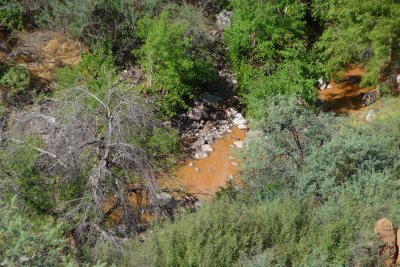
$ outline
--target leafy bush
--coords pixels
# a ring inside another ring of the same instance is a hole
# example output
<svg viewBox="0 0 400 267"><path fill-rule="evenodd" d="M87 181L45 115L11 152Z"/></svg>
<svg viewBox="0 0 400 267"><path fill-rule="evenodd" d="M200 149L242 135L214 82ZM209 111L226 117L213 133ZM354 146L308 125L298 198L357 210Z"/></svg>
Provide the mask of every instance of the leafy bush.
<svg viewBox="0 0 400 267"><path fill-rule="evenodd" d="M306 43L304 39L306 5L297 1L232 1L234 15L231 27L226 30L225 39L229 48L229 56L238 77L239 85L247 106L249 115L255 118L260 118L261 114L258 113L259 108L265 105L270 97L277 94L297 95L308 101L312 102L316 96L314 84L319 72L306 48Z"/></svg>
<svg viewBox="0 0 400 267"><path fill-rule="evenodd" d="M325 25L325 30L321 38L316 44L315 48L322 56L322 63L328 74L342 70L350 64L364 63L367 68L367 74L362 81L362 85L377 85L380 80L380 76L390 62L397 59L393 57L399 38L399 11L400 6L398 2L393 0L388 0L377 2L372 0L366 1L357 0L353 1L332 0L328 1L320 0L315 0L313 3L313 10L314 16L321 20Z"/></svg>
<svg viewBox="0 0 400 267"><path fill-rule="evenodd" d="M1 208L0 229L0 256L2 259L2 264L13 266L55 266L61 264L66 264L68 260L64 252L67 245L67 241L63 236L63 225L55 222L51 217L43 216L37 217L33 220L22 213L16 202L14 197L10 202Z"/></svg>
<svg viewBox="0 0 400 267"><path fill-rule="evenodd" d="M213 81L215 76L215 72L209 60L206 50L201 47L196 47L194 42L197 34L204 34L195 29L189 15L186 19L186 17L180 17L174 20L173 13L179 13L180 9L176 10L177 6L168 10L164 10L159 17L151 18L148 16L139 21L139 35L144 41L144 45L136 52L140 59L141 66L145 70L147 82L144 91L149 93L158 98L160 103L160 109L163 115L170 117L175 116L177 111L182 108L188 108L187 101L195 96L196 89ZM189 9L188 11L196 15L195 11Z"/></svg>
<svg viewBox="0 0 400 267"><path fill-rule="evenodd" d="M26 140L25 144L11 144L4 148L0 152L0 173L2 178L1 182L1 190L2 198L8 200L14 195L18 195L24 202L27 206L39 212L44 212L49 211L56 206L54 182L40 171L36 165L37 160L39 155L37 151L29 147L29 144L36 144L30 140Z"/></svg>
<svg viewBox="0 0 400 267"><path fill-rule="evenodd" d="M373 233L372 226L382 215L391 218L396 224L400 223L395 200L389 201L383 205L379 202L361 202L351 194L354 187L341 192L338 197L327 202L322 205L313 199L301 199L293 196L283 195L274 199L251 204L242 199L231 201L222 198L204 206L197 213L185 215L172 222L153 229L144 242L130 242L115 250L106 244L96 252L98 260L109 264L141 266L330 266L346 266L358 264L365 266L377 266L385 260L376 255L381 243ZM382 188L385 194L379 194L379 198L398 192L399 188ZM373 185L367 186L368 190L373 190Z"/></svg>
<svg viewBox="0 0 400 267"><path fill-rule="evenodd" d="M7 97L6 102L13 103L17 100L17 96L20 95L29 88L30 82L30 76L26 69L22 67L18 66L10 66L3 69L0 73L1 76L0 81L0 85L6 87L7 91Z"/></svg>
<svg viewBox="0 0 400 267"><path fill-rule="evenodd" d="M15 0L0 0L0 18L1 24L6 26L5 27L10 30L15 29L21 30L20 29L22 28L23 24L23 20L25 13L25 11L22 5Z"/></svg>
<svg viewBox="0 0 400 267"><path fill-rule="evenodd" d="M332 137L336 130L338 121L333 115L325 114L316 115L313 111L305 108L297 104L294 97L277 96L270 99L263 108L258 109L263 119L258 121L253 127L264 133L266 137L251 139L243 157L246 163L244 167L244 171L243 176L255 190L261 193L261 197L265 197L271 194L279 193L287 189L293 190L297 182L299 173L304 168L307 163L307 158L314 149L318 151L324 143L328 142Z"/></svg>

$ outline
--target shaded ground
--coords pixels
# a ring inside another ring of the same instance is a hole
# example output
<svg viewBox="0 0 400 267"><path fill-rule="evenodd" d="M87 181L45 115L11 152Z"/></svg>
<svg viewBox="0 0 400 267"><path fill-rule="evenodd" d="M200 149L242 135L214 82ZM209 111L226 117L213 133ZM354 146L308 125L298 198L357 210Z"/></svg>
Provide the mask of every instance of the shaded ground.
<svg viewBox="0 0 400 267"><path fill-rule="evenodd" d="M365 88L359 86L361 79L365 73L364 69L357 67L349 70L345 73L344 80L338 83L334 82L329 83L328 89L319 91L319 99L323 102L323 106L326 110L341 114L350 114L356 111L361 111L366 108L362 106L362 95L367 92L373 89L369 87Z"/></svg>

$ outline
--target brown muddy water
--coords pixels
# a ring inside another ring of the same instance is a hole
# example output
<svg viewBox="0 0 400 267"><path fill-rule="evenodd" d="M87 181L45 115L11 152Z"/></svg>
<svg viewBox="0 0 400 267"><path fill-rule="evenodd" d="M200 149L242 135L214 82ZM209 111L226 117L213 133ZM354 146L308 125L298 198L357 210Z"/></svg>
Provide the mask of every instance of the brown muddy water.
<svg viewBox="0 0 400 267"><path fill-rule="evenodd" d="M232 177L237 180L239 173L238 169L240 165L240 161L237 157L234 146L234 141L244 141L246 134L246 130L241 130L237 128L231 128L232 132L227 134L213 145L214 152L211 152L207 158L199 159L197 160L188 158L183 165L174 172L169 179L168 184L181 187L201 200L211 199L220 188L225 186L227 181Z"/></svg>
<svg viewBox="0 0 400 267"><path fill-rule="evenodd" d="M362 105L362 95L367 92L373 89L369 87L361 87L359 84L362 78L365 74L365 70L360 67L356 67L350 69L345 73L343 81L339 82L330 82L328 86L332 88L327 89L319 91L319 99L323 101L323 105L326 110L334 112L340 114L351 114L357 111L361 111L365 109Z"/></svg>

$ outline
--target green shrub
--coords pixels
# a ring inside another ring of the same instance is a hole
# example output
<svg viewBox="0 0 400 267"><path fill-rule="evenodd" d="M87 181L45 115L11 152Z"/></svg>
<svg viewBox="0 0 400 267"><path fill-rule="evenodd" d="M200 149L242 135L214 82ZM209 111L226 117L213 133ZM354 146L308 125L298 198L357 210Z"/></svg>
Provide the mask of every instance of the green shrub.
<svg viewBox="0 0 400 267"><path fill-rule="evenodd" d="M393 55L394 50L398 43L400 23L398 19L399 15L400 6L398 2L393 0L387 0L378 2L371 0L366 1L358 0L353 1L333 0L328 1L322 0L315 0L313 3L313 14L324 23L325 29L320 39L315 46L315 50L322 55L322 64L329 75L344 69L350 64L354 65L361 63L366 66L367 73L363 78L362 85L377 85L380 80L380 76L390 62L397 59Z"/></svg>
<svg viewBox="0 0 400 267"><path fill-rule="evenodd" d="M5 101L12 103L16 101L18 96L25 92L29 88L30 82L30 76L26 69L22 67L18 66L11 66L1 71L0 85L5 87L7 91L7 95L8 99Z"/></svg>
<svg viewBox="0 0 400 267"><path fill-rule="evenodd" d="M306 5L297 1L232 1L231 3L234 13L232 24L226 31L224 36L229 49L229 56L239 81L239 88L244 98L250 116L256 119L262 117L258 110L266 104L271 96L278 94L297 95L310 102L316 98L316 92L314 84L319 71L313 61L312 56L306 49L307 45L304 37Z"/></svg>
<svg viewBox="0 0 400 267"><path fill-rule="evenodd" d="M15 0L0 0L0 21L3 26L4 24L6 28L10 30L15 29L19 30L22 28L25 11L22 5Z"/></svg>
<svg viewBox="0 0 400 267"><path fill-rule="evenodd" d="M196 89L213 81L215 77L215 73L214 69L210 63L207 53L204 49L195 47L193 40L196 31L192 30L192 22L184 17L179 17L179 20L174 20L172 13L174 10L169 9L162 12L160 16L155 18L145 17L139 21L139 36L144 40L144 44L136 53L140 59L141 66L144 70L146 75L147 83L144 87L144 91L149 93L159 99L161 113L165 116L170 117L175 116L177 111L182 108L188 108L187 101L196 95Z"/></svg>
<svg viewBox="0 0 400 267"><path fill-rule="evenodd" d="M328 142L332 137L336 130L338 121L333 115L325 114L316 115L313 111L297 104L295 97L277 96L270 99L264 106L258 109L261 114L263 119L258 121L258 123L253 125L254 129L260 130L265 134L265 138L257 138L250 140L246 150L242 155L245 162L243 177L257 193L258 191L261 197L270 197L269 194L278 194L282 191L289 190L293 190L299 178L299 173L307 165L307 158L314 149L318 151L324 143ZM252 196L259 196L254 191Z"/></svg>
<svg viewBox="0 0 400 267"><path fill-rule="evenodd" d="M10 200L10 197L17 194L24 202L27 206L39 212L45 212L49 211L56 206L56 200L55 198L56 190L54 186L54 179L47 177L40 171L36 165L39 153L28 146L36 143L27 139L25 143L20 145L16 144L11 144L4 148L0 152L0 172L2 179L1 184L3 185L1 189L2 198Z"/></svg>
<svg viewBox="0 0 400 267"><path fill-rule="evenodd" d="M280 196L275 199L251 204L243 200L229 201L223 198L206 205L196 213L182 216L173 222L167 222L154 228L149 234L144 242L129 242L115 249L111 249L111 244L104 244L96 252L98 260L109 264L143 266L316 266L347 266L359 264L363 266L378 266L385 260L377 255L381 243L373 232L373 224L381 217L391 218L396 226L399 222L398 210L395 197L382 205L381 201L360 202L351 190L365 186L372 192L375 185L360 185L344 190L335 198L322 204L315 199L302 199L287 195ZM379 186L379 199L386 199L393 193L397 194L399 187L391 188Z"/></svg>
<svg viewBox="0 0 400 267"><path fill-rule="evenodd" d="M14 198L4 206L1 207L0 230L0 256L4 264L11 266L54 266L67 263L68 259L65 253L65 249L67 245L67 240L63 236L63 225L55 222L51 217L43 216L36 217L33 219L26 216L16 204L15 198Z"/></svg>

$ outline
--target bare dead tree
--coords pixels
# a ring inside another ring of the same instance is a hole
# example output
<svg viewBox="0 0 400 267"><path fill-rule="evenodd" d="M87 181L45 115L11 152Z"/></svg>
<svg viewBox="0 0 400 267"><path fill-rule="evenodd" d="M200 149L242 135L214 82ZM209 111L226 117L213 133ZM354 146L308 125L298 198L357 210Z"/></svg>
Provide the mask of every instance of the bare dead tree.
<svg viewBox="0 0 400 267"><path fill-rule="evenodd" d="M85 86L77 86L68 90L54 106L50 107L49 116L38 112L22 112L23 116L15 118L13 123L14 133L8 140L17 143L24 144L23 134L29 134L27 128L36 129L32 132L38 134L45 132L45 147L31 147L42 155L38 164L48 176L58 177L60 183L67 187L74 184L84 184L75 200L69 203L66 217L76 223L76 234L82 242L95 243L99 238L117 241L124 235L129 235L139 231L140 218L136 214L128 199L129 191L134 181L133 177L140 177L151 207L157 213L162 211L158 203L158 195L162 192L157 183L153 160L141 140L153 131L155 127L160 127L161 123L156 119L151 100L143 98L121 80L119 79L110 85L106 92L93 92ZM112 212L104 210L105 204L110 202L111 198L117 198L114 209L123 209L123 226L114 229L106 228L104 222ZM122 232L116 229L125 229ZM44 125L38 126L38 122ZM18 136L16 132L22 134Z"/></svg>
<svg viewBox="0 0 400 267"><path fill-rule="evenodd" d="M64 123L59 134L60 138L54 143L53 150L60 160L66 164L66 168L56 162L58 171L63 172L65 181L73 181L76 175L83 176L86 181L86 192L70 215L78 211L81 216L77 228L79 234L85 238L92 236L94 232L99 234L104 238L108 234L112 238L116 237L109 232L98 232L102 228L101 223L104 219L103 214L103 206L111 196L117 196L118 202L122 207L124 214L125 229L130 229L135 226L135 222L132 218L132 209L127 198L126 187L131 181L133 174L141 177L145 182L151 203L157 203L156 195L161 192L157 184L155 174L151 160L143 144L137 143L138 138L143 132L151 131L157 124L150 102L134 94L132 90L127 90L118 79L108 90L105 94L99 95L82 86L72 88L65 101L63 111Z"/></svg>

